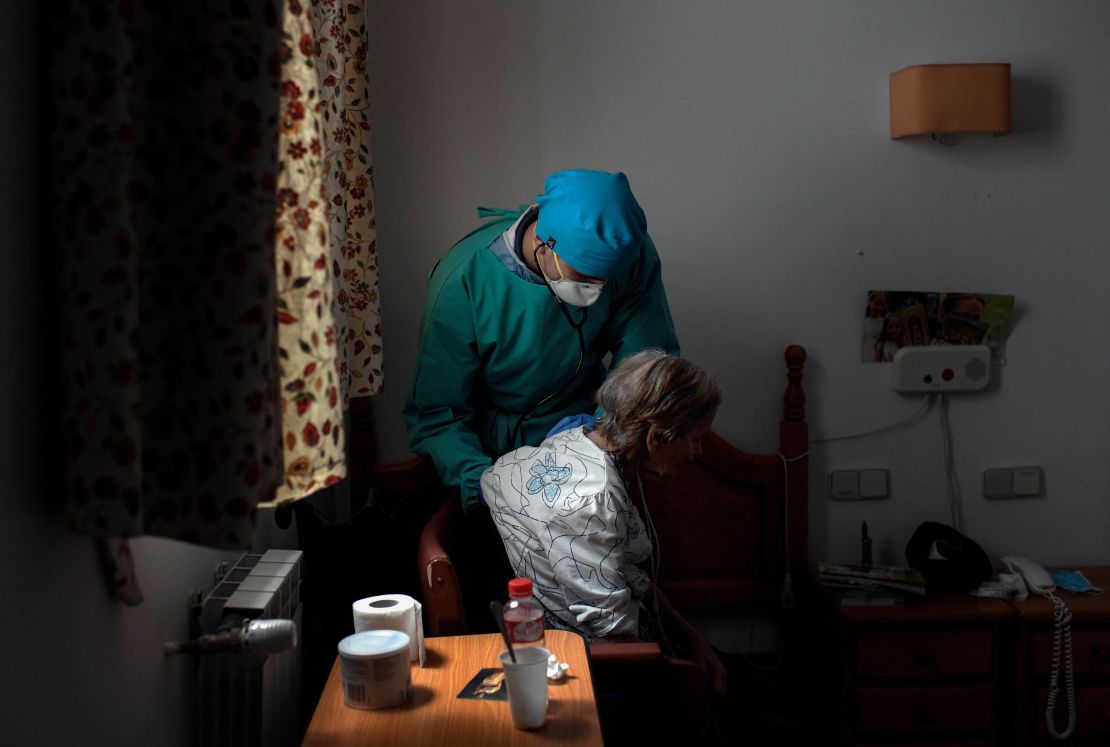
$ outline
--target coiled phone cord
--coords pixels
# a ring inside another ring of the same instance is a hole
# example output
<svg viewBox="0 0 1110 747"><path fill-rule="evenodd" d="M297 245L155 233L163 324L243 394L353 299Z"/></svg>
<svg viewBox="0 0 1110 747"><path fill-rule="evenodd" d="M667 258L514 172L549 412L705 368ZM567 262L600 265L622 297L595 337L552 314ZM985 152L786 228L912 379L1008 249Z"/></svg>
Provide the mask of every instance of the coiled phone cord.
<svg viewBox="0 0 1110 747"><path fill-rule="evenodd" d="M1049 591L1043 594L1054 604L1054 634L1049 691L1046 703L1045 716L1048 733L1056 740L1065 740L1071 736L1075 728L1077 713L1074 688L1072 639L1070 624L1073 615L1064 602ZM1058 681L1061 662L1063 657L1065 673L1065 686L1068 715L1066 728L1061 732L1056 729L1054 716L1056 699L1059 691Z"/></svg>

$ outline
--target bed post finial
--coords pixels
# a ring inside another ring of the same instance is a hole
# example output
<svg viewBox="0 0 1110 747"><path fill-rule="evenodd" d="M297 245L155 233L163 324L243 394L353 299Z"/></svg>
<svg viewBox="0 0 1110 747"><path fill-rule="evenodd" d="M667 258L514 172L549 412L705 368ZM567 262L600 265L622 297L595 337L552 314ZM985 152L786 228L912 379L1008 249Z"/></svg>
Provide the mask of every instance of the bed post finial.
<svg viewBox="0 0 1110 747"><path fill-rule="evenodd" d="M783 419L787 422L800 422L805 420L805 393L801 383L804 365L807 357L806 349L799 345L791 345L786 348L784 356L787 366L788 385L784 397Z"/></svg>

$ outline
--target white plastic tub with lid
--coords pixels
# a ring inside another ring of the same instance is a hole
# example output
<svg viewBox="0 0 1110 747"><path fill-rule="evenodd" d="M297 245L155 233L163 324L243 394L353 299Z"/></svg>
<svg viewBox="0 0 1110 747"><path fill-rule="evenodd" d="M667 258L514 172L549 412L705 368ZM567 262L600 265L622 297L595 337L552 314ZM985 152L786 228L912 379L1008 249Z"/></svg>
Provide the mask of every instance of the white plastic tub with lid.
<svg viewBox="0 0 1110 747"><path fill-rule="evenodd" d="M353 634L341 640L338 646L343 680L344 701L347 706L362 709L376 709L392 707L408 701L412 696L412 691L409 650L410 638L403 632L391 630L372 630Z"/></svg>

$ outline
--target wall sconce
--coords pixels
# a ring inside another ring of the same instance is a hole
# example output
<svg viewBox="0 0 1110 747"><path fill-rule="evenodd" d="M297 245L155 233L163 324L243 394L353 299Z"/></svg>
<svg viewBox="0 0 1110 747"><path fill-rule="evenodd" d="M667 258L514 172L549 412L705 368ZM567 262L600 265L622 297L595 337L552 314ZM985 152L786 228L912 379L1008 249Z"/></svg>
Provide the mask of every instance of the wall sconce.
<svg viewBox="0 0 1110 747"><path fill-rule="evenodd" d="M927 133L943 143L943 135L962 132L1004 134L1011 133L1011 79L1009 63L980 63L976 64L930 64L907 67L890 75L890 123L892 140Z"/></svg>

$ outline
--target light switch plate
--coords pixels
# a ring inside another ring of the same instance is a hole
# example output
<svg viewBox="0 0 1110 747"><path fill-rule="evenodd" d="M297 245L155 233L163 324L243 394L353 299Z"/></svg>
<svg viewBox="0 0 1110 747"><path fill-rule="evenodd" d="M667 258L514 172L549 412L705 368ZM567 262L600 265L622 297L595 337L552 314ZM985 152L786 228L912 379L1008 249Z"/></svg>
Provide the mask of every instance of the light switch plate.
<svg viewBox="0 0 1110 747"><path fill-rule="evenodd" d="M1008 498L1037 496L1042 494L1043 470L1038 466L1024 466L1022 467L990 468L985 470L983 474L983 495L987 498Z"/></svg>
<svg viewBox="0 0 1110 747"><path fill-rule="evenodd" d="M992 468L984 471L983 488L983 496L989 498L1007 498L1013 496L1013 474L1011 470L1006 468Z"/></svg>
<svg viewBox="0 0 1110 747"><path fill-rule="evenodd" d="M831 499L842 501L885 498L889 495L889 472L885 469L872 469L850 469L834 470L829 473L829 491Z"/></svg>
<svg viewBox="0 0 1110 747"><path fill-rule="evenodd" d="M1021 467L1013 469L1013 491L1015 496L1035 496L1041 494L1041 468L1034 466L1032 467Z"/></svg>
<svg viewBox="0 0 1110 747"><path fill-rule="evenodd" d="M953 345L909 346L898 349L893 357L892 368L894 389L901 392L918 393L975 391L984 389L989 384L991 356L989 347L982 345L957 346Z"/></svg>
<svg viewBox="0 0 1110 747"><path fill-rule="evenodd" d="M889 494L889 474L887 470L883 469L866 469L860 471L859 493L861 498L886 498Z"/></svg>
<svg viewBox="0 0 1110 747"><path fill-rule="evenodd" d="M860 498L860 473L855 470L835 470L830 473L830 496L835 500L854 500Z"/></svg>

